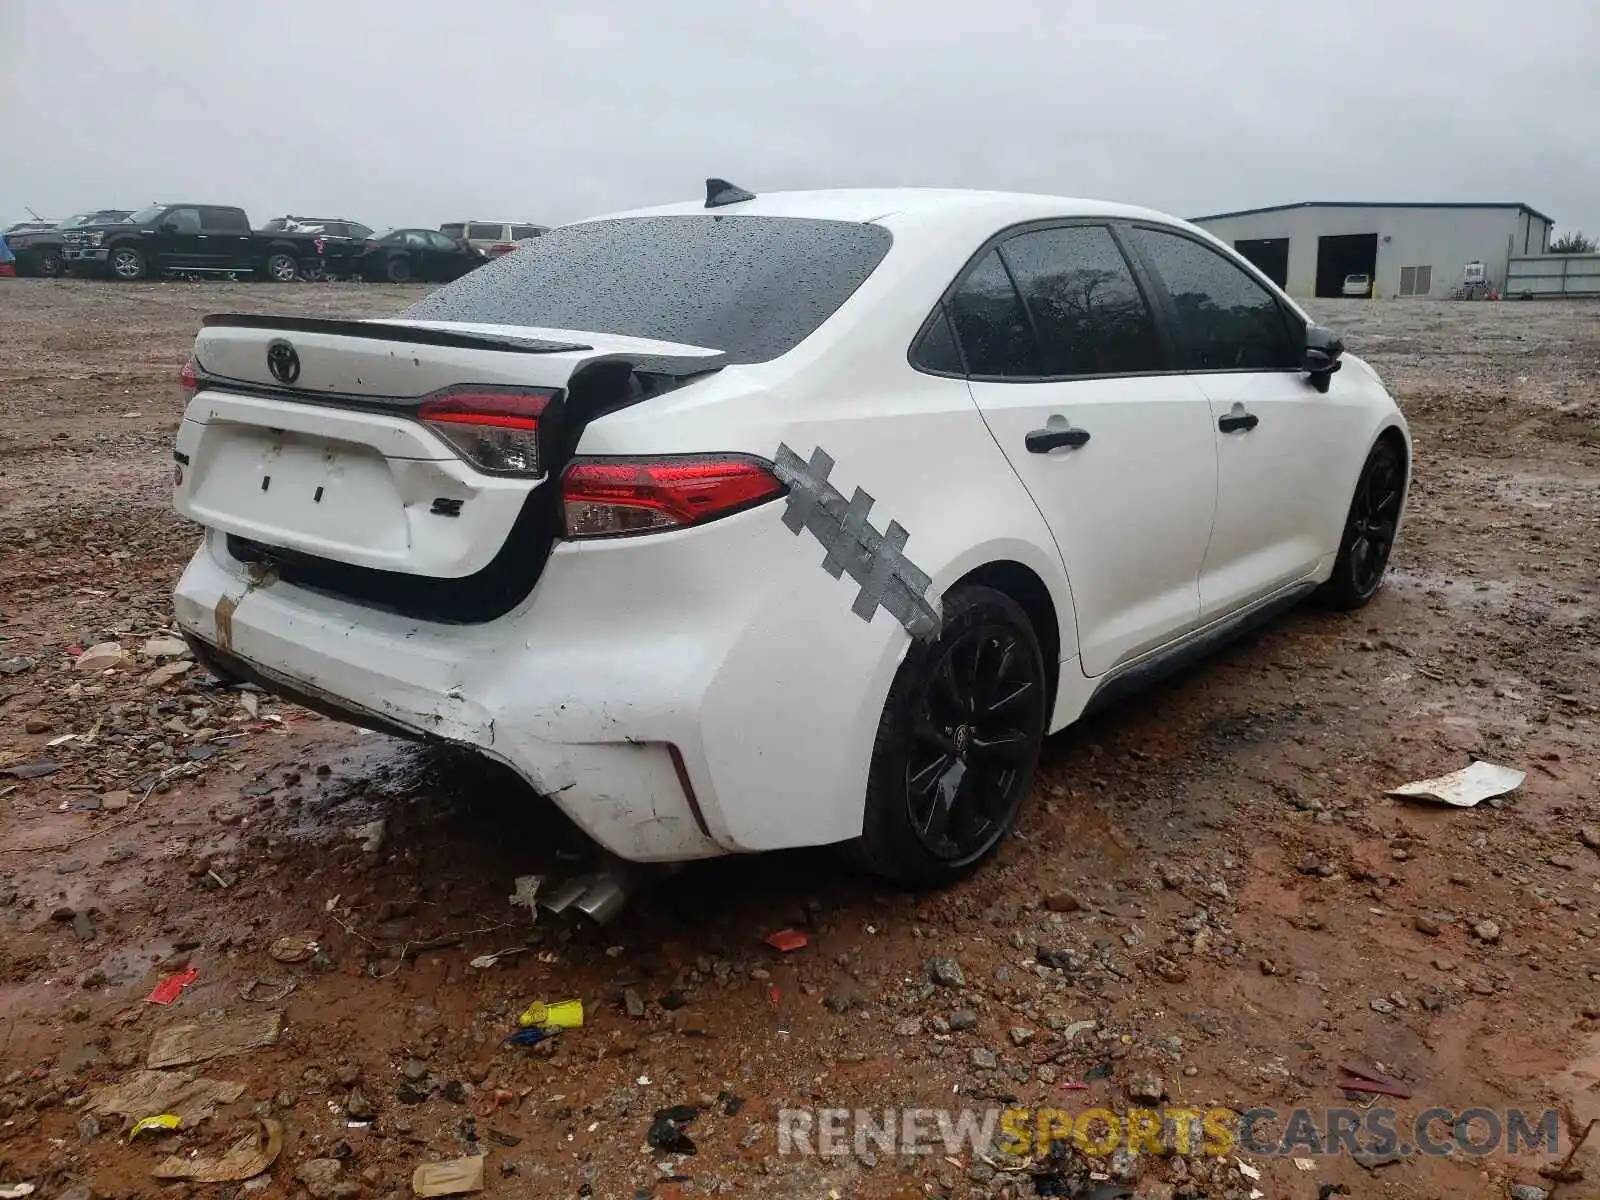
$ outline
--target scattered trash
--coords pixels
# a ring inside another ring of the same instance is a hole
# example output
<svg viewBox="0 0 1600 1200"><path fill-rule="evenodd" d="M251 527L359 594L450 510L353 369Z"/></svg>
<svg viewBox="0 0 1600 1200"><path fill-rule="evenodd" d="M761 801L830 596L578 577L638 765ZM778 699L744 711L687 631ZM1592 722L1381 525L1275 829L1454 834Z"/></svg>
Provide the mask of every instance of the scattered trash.
<svg viewBox="0 0 1600 1200"><path fill-rule="evenodd" d="M0 767L0 776L8 776L18 779L30 779L43 777L52 774L61 769L61 764L47 760L40 760L32 762L9 766Z"/></svg>
<svg viewBox="0 0 1600 1200"><path fill-rule="evenodd" d="M283 1020L281 1009L225 1021L177 1025L158 1032L152 1041L145 1065L151 1069L179 1066L242 1053L276 1043L281 1035Z"/></svg>
<svg viewBox="0 0 1600 1200"><path fill-rule="evenodd" d="M384 817L347 830L349 837L363 839L362 850L366 853L377 853L381 848L385 839L387 830L387 822Z"/></svg>
<svg viewBox="0 0 1600 1200"><path fill-rule="evenodd" d="M1243 1176L1253 1181L1259 1181L1261 1178L1261 1171L1251 1164L1241 1158L1235 1157L1235 1162L1238 1169Z"/></svg>
<svg viewBox="0 0 1600 1200"><path fill-rule="evenodd" d="M1079 1020L1071 1023L1063 1030L1061 1036L1064 1042L1070 1043L1079 1033L1092 1032L1098 1028L1098 1022L1094 1020Z"/></svg>
<svg viewBox="0 0 1600 1200"><path fill-rule="evenodd" d="M527 946L517 946L489 954L481 955L471 959L468 965L475 969L485 970L494 966L500 959L525 952L528 948Z"/></svg>
<svg viewBox="0 0 1600 1200"><path fill-rule="evenodd" d="M256 977L241 987L241 997L247 1001L261 1003L272 1003L282 1000L295 990L297 983L294 979L273 980ZM266 990L267 994L260 994L262 990Z"/></svg>
<svg viewBox="0 0 1600 1200"><path fill-rule="evenodd" d="M25 657L13 657L5 659L0 659L0 674L9 675L22 673L32 669L36 664L35 660ZM27 1185L31 1191L31 1185Z"/></svg>
<svg viewBox="0 0 1600 1200"><path fill-rule="evenodd" d="M776 1032L780 1035L787 1035L791 1032L788 1017L783 1003L781 990L775 984L768 987L767 995L768 1003L773 1013Z"/></svg>
<svg viewBox="0 0 1600 1200"><path fill-rule="evenodd" d="M0 1185L0 1200L21 1200L21 1198L31 1196L36 1190L36 1185L30 1182L23 1182L9 1185Z"/></svg>
<svg viewBox="0 0 1600 1200"><path fill-rule="evenodd" d="M1522 771L1476 760L1466 768L1438 777L1406 784L1389 792L1389 796L1428 799L1459 807L1472 807L1484 800L1510 792L1520 787L1527 776Z"/></svg>
<svg viewBox="0 0 1600 1200"><path fill-rule="evenodd" d="M277 938L271 945L268 952L273 959L281 963L290 964L302 963L311 959L320 948L318 942L309 938L292 936L286 936Z"/></svg>
<svg viewBox="0 0 1600 1200"><path fill-rule="evenodd" d="M45 743L46 748L53 748L74 741L79 740L81 735L74 733L66 733L51 739Z"/></svg>
<svg viewBox="0 0 1600 1200"><path fill-rule="evenodd" d="M220 1157L208 1158L173 1155L160 1162L151 1172L158 1178L206 1183L235 1182L263 1174L273 1163L282 1151L283 1132L281 1124L276 1120L265 1118L260 1121L258 1130L240 1139Z"/></svg>
<svg viewBox="0 0 1600 1200"><path fill-rule="evenodd" d="M1344 1091L1373 1093L1405 1099L1412 1097L1411 1089L1401 1082L1371 1066L1353 1062L1341 1062L1338 1067L1342 1073L1337 1086Z"/></svg>
<svg viewBox="0 0 1600 1200"><path fill-rule="evenodd" d="M182 1123L181 1116L173 1113L163 1113L142 1118L135 1122L127 1136L128 1140L132 1141L142 1133L156 1131L173 1131L178 1129Z"/></svg>
<svg viewBox="0 0 1600 1200"><path fill-rule="evenodd" d="M1065 1090L1074 1091L1085 1091L1089 1090L1089 1086L1086 1082L1070 1081L1063 1081L1062 1086Z"/></svg>
<svg viewBox="0 0 1600 1200"><path fill-rule="evenodd" d="M784 929L773 932L763 939L768 946L781 953L787 953L803 948L808 945L808 937L803 933L793 929Z"/></svg>
<svg viewBox="0 0 1600 1200"><path fill-rule="evenodd" d="M684 1132L683 1126L698 1118L699 1110L692 1106L681 1105L655 1111L647 1135L647 1143L653 1149L666 1153L693 1155L697 1154L697 1147L691 1138Z"/></svg>
<svg viewBox="0 0 1600 1200"><path fill-rule="evenodd" d="M146 998L147 1002L165 1006L173 1003L185 989L197 979L199 973L197 968L191 966L159 982Z"/></svg>
<svg viewBox="0 0 1600 1200"><path fill-rule="evenodd" d="M527 1046L536 1045L550 1037L555 1036L555 1031L548 1032L542 1028L535 1027L518 1030L504 1039L505 1044L511 1044Z"/></svg>
<svg viewBox="0 0 1600 1200"><path fill-rule="evenodd" d="M564 1029L582 1028L584 1018L582 1002L577 999L550 1004L537 1002L529 1006L517 1019L518 1025L524 1028L536 1027L548 1033Z"/></svg>
<svg viewBox="0 0 1600 1200"><path fill-rule="evenodd" d="M253 719L259 715L259 698L254 692L241 692L238 697L240 705L249 717Z"/></svg>
<svg viewBox="0 0 1600 1200"><path fill-rule="evenodd" d="M1317 1164L1315 1160L1307 1158L1294 1158L1292 1161L1295 1168L1302 1172L1312 1172L1316 1170Z"/></svg>
<svg viewBox="0 0 1600 1200"><path fill-rule="evenodd" d="M485 1155L477 1155L453 1160L421 1164L415 1170L412 1181L413 1193L418 1197L434 1197L464 1194L483 1190Z"/></svg>
<svg viewBox="0 0 1600 1200"><path fill-rule="evenodd" d="M194 1128L211 1116L217 1106L234 1102L244 1093L244 1083L197 1078L188 1072L139 1070L120 1082L98 1089L91 1094L88 1107L92 1112L114 1115L129 1119L138 1114L155 1112L178 1115L185 1127Z"/></svg>
<svg viewBox="0 0 1600 1200"><path fill-rule="evenodd" d="M513 906L526 907L529 911L530 923L536 923L538 912L538 893L544 881L544 877L539 875L527 875L518 877L514 881L514 891L508 899Z"/></svg>

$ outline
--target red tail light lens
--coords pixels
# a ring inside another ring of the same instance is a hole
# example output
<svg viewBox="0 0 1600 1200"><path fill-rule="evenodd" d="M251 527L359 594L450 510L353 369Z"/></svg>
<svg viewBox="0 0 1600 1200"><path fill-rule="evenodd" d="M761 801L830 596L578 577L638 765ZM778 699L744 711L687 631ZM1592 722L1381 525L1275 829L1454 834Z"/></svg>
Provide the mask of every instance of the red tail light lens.
<svg viewBox="0 0 1600 1200"><path fill-rule="evenodd" d="M624 460L579 460L567 467L562 482L567 537L578 539L640 534L697 525L746 509L786 493L786 488L763 459L740 455Z"/></svg>
<svg viewBox="0 0 1600 1200"><path fill-rule="evenodd" d="M195 359L191 356L185 363L180 373L180 382L182 389L185 393L193 393L198 389L197 369Z"/></svg>
<svg viewBox="0 0 1600 1200"><path fill-rule="evenodd" d="M445 440L462 459L485 473L537 477L544 474L539 429L555 393L547 391L519 389L458 389L429 398L419 408L417 418Z"/></svg>

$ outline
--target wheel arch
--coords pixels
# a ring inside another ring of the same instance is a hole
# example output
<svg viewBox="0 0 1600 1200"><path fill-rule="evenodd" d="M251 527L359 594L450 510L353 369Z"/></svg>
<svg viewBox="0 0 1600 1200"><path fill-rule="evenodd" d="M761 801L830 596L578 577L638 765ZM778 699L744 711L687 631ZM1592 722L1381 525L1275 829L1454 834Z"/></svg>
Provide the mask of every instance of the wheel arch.
<svg viewBox="0 0 1600 1200"><path fill-rule="evenodd" d="M1065 613L1069 624L1064 627L1058 597L1037 570L1013 557L999 557L981 563L966 570L945 589L947 593L963 585L978 585L990 587L1007 595L1022 607L1034 629L1044 661L1050 699L1046 714L1047 728L1051 723L1058 694L1062 660L1075 654L1075 624L1071 608ZM1067 584L1063 575L1059 585L1064 590ZM1064 644L1071 646L1071 653L1064 649ZM1070 604L1070 591L1066 602Z"/></svg>

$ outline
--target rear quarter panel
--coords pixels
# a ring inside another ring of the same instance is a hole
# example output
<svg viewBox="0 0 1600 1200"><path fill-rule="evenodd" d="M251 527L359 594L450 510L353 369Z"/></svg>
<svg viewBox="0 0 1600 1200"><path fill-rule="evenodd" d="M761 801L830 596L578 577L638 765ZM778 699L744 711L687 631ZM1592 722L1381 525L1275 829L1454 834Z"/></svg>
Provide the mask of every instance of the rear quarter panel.
<svg viewBox="0 0 1600 1200"><path fill-rule="evenodd" d="M1042 579L1056 605L1064 659L1076 656L1070 587L1044 520L988 433L964 380L923 375L908 364L906 353L930 307L969 251L966 246L948 262L910 262L892 271L893 254L823 328L790 354L769 364L729 368L702 383L610 415L590 424L579 445L580 455L739 451L774 459L781 443L809 462L819 448L834 462L826 481L848 499L859 489L871 498L867 519L881 533L894 520L909 533L904 557L933 579L926 595L934 602L963 575L991 561L1019 561ZM823 566L828 550L809 530L794 535L782 522L782 500L739 529L740 538L755 524L764 532L742 551L751 603L700 693L699 756L727 826L718 836L744 850L839 841L859 835L872 749L887 692L913 636L881 606L868 621L851 611L861 586L847 574L835 579Z"/></svg>

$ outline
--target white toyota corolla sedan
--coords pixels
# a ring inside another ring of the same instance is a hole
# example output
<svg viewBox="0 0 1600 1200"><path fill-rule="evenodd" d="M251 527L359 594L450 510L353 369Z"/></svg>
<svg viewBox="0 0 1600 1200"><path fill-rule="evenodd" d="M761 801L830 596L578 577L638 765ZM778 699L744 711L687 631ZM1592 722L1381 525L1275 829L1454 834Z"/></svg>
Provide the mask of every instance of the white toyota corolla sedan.
<svg viewBox="0 0 1600 1200"><path fill-rule="evenodd" d="M1192 226L1144 208L1040 196L923 189L754 194L713 179L706 199L568 225L428 296L392 320L355 321L228 315L206 319L184 377L192 392L176 443L175 505L207 532L175 591L177 619L208 667L373 728L465 746L508 765L608 851L639 863L845 842L875 871L912 887L947 884L983 861L1019 818L1044 735L1307 596L1352 609L1378 591L1406 502L1411 456L1408 426L1376 374L1229 248Z"/></svg>

